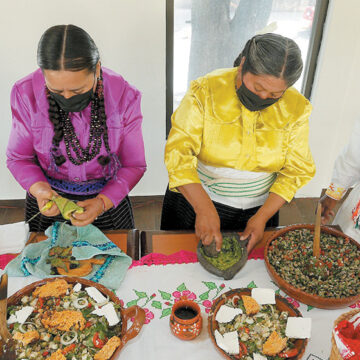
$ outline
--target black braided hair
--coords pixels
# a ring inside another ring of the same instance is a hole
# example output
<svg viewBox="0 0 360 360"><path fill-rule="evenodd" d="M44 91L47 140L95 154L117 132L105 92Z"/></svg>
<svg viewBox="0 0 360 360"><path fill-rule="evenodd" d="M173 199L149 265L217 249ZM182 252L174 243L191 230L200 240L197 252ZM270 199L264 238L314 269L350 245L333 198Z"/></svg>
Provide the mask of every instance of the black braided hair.
<svg viewBox="0 0 360 360"><path fill-rule="evenodd" d="M234 62L234 67L239 66L243 57L246 57L242 69L243 74L249 72L255 75L261 75L265 74L284 79L288 86L292 86L297 81L301 74L303 68L303 64L301 56L301 51L299 47L292 39L273 33L265 33L267 34L256 35L247 41L244 48Z"/></svg>
<svg viewBox="0 0 360 360"><path fill-rule="evenodd" d="M39 41L37 55L37 60L39 67L43 70L57 70L80 71L86 69L90 72L96 72L96 66L100 59L99 52L93 40L87 32L80 28L74 25L57 25L46 30ZM56 165L60 166L67 161L66 157L62 155L59 146L64 137L63 118L64 113L48 90L46 89L49 106L49 119L54 128L54 135L52 141L52 147L51 151ZM102 72L97 81L97 85L95 93L91 101L96 101L98 106L98 111L102 124L102 134L104 145L108 154L112 153L108 141L108 132L106 122L106 116L104 100ZM97 160L103 166L107 165L110 161L110 156L99 156Z"/></svg>
<svg viewBox="0 0 360 360"><path fill-rule="evenodd" d="M105 109L104 94L103 87L102 70L101 72L101 76L98 80L97 86L97 90L95 94L98 98L99 99L98 104L99 106L98 111L98 115L99 115L102 122L103 127L103 135L102 133L105 148L108 154L110 154L111 150L109 145L108 136L107 119ZM110 162L110 156L104 156L102 155L98 157L97 161L98 161L100 165L105 166Z"/></svg>

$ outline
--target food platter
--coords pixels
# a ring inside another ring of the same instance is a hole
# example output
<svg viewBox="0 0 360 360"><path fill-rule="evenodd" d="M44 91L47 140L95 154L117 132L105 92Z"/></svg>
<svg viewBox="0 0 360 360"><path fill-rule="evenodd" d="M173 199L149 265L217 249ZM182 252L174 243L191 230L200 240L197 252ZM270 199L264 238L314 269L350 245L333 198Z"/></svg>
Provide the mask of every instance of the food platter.
<svg viewBox="0 0 360 360"><path fill-rule="evenodd" d="M82 359L90 360L104 357L94 356L102 350L109 350L107 360L115 359L125 344L139 333L145 321L145 311L136 305L126 309L121 307L120 301L114 293L105 287L89 280L77 277L58 277L40 280L25 287L8 298L8 323L11 316L19 316L18 310L33 307L32 312L24 324L16 322L9 326L10 332L20 338L25 337L26 333L37 332L36 339L29 344L24 344L22 339L17 341L17 359L23 359L25 350L26 358L31 354L29 348L33 343L33 357L37 356L48 360L56 352ZM111 312L116 313L117 320L111 323L111 316L105 315L105 308L111 308ZM133 322L128 330L128 322L131 318ZM66 293L60 295L63 290L64 285ZM49 289L54 290L53 297ZM95 300L99 295L101 300Z"/></svg>
<svg viewBox="0 0 360 360"><path fill-rule="evenodd" d="M247 288L241 288L239 289L234 289L227 292L215 300L211 310L211 314L208 319L208 332L213 343L217 349L225 358L234 360L235 359L242 359L237 355L231 355L218 346L215 336L216 330L219 330L219 324L216 320L216 316L219 310L222 306L230 301L236 301L244 295L251 296L251 289ZM272 305L280 312L287 312L289 317L302 317L301 313L290 303L283 297L277 294L275 297L276 304ZM296 355L291 357L292 360L299 360L303 356L308 340L306 339L292 339L292 346ZM246 329L240 328L241 330L238 329L240 344L242 341L242 331L248 332L250 339L254 336ZM247 356L253 357L250 354L250 346L247 350ZM261 352L258 349L256 353ZM244 348L240 345L240 349ZM267 358L272 359L272 356Z"/></svg>
<svg viewBox="0 0 360 360"><path fill-rule="evenodd" d="M360 244L343 233L333 228L322 226L320 247L322 251L319 260L312 258L311 235L314 230L314 225L304 224L287 226L276 232L269 238L265 247L264 257L268 273L274 282L287 294L301 302L315 307L327 309L337 309L346 307L360 301L359 282L359 272L353 269L359 268L360 252ZM283 241L281 251L284 261L274 258L274 246L279 246L279 241ZM296 259L292 254L300 249L300 258L308 263L304 264L305 270L296 264ZM343 246L349 245L349 249L345 248L344 253L329 242L335 239ZM327 280L329 284L328 290L321 290ZM287 275L282 269L283 267L289 274L288 280L284 279ZM288 245L294 248L291 252L287 251ZM346 273L347 265L353 273ZM318 294L310 288L319 288ZM300 238L295 240L294 234L299 234ZM294 275L287 269L295 270ZM318 272L312 271L313 267ZM282 271L282 276L278 273Z"/></svg>

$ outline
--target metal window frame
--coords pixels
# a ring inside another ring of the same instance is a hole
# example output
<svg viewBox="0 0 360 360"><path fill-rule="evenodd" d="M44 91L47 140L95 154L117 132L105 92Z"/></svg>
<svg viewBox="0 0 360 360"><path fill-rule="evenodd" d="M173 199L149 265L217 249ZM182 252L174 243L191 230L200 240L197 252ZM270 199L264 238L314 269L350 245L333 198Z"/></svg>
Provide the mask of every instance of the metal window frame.
<svg viewBox="0 0 360 360"><path fill-rule="evenodd" d="M308 52L310 55L307 59L304 69L304 82L302 86L302 92L306 98L310 99L315 75L317 64L319 54L323 35L323 32L326 20L329 3L329 0L317 0L314 15L314 22L312 26L312 30L309 43L309 48Z"/></svg>
<svg viewBox="0 0 360 360"><path fill-rule="evenodd" d="M317 0L314 15L314 21L312 26L312 30L309 42L309 48L308 55L304 69L304 82L301 90L306 98L310 99L315 75L318 57L320 50L327 13L330 0ZM174 0L166 0L166 139L168 135L171 127L171 116L173 112L173 84L174 62Z"/></svg>

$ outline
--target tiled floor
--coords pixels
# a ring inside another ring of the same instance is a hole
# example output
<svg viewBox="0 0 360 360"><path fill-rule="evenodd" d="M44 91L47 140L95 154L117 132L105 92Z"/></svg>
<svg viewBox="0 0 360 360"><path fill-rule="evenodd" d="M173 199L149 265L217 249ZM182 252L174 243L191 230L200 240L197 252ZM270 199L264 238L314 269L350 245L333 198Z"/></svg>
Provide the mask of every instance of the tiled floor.
<svg viewBox="0 0 360 360"><path fill-rule="evenodd" d="M150 196L146 197L142 196L140 197L132 197L131 199L133 206L136 228L143 230L155 230L160 228L160 222L162 202L162 196ZM280 211L280 225L287 225L297 223L314 223L315 219L315 209L317 204L318 198L296 198L289 204L285 204ZM11 223L24 220L24 200L18 200L6 201L4 200L0 202L0 224Z"/></svg>

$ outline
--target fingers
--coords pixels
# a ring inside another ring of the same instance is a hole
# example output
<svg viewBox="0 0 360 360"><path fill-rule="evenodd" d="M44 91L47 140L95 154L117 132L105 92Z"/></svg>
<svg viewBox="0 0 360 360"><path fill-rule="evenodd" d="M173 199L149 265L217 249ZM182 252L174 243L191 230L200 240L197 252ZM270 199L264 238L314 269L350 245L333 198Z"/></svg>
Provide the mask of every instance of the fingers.
<svg viewBox="0 0 360 360"><path fill-rule="evenodd" d="M245 240L249 237L251 233L251 229L250 229L247 227L244 231L242 235L240 236L240 240Z"/></svg>
<svg viewBox="0 0 360 360"><path fill-rule="evenodd" d="M329 209L330 208L325 208L325 209L322 213L321 223L324 225L328 223L333 216L335 215L335 212Z"/></svg>
<svg viewBox="0 0 360 360"><path fill-rule="evenodd" d="M251 237L249 241L247 247L247 249L248 255L254 247L256 245L257 241L255 234L254 235L252 232Z"/></svg>
<svg viewBox="0 0 360 360"><path fill-rule="evenodd" d="M91 224L95 219L89 218L85 220L79 220L73 216L72 217L71 215L70 220L72 224L72 225L81 227L84 226Z"/></svg>
<svg viewBox="0 0 360 360"><path fill-rule="evenodd" d="M216 249L217 251L221 251L222 245L222 235L219 230L219 232L215 233L214 237L216 244Z"/></svg>
<svg viewBox="0 0 360 360"><path fill-rule="evenodd" d="M214 239L213 235L211 234L206 234L204 235L203 235L201 239L203 244L204 245L210 245Z"/></svg>
<svg viewBox="0 0 360 360"><path fill-rule="evenodd" d="M85 221L89 219L90 217L94 219L95 221L96 215L97 214L90 211L90 212L85 209L85 211L83 213L73 212L71 216L71 218L75 219L77 221Z"/></svg>

